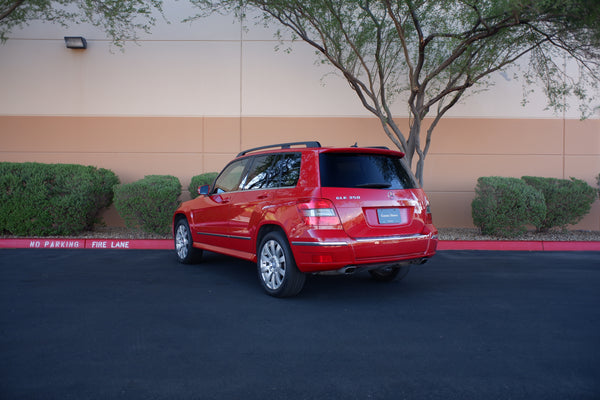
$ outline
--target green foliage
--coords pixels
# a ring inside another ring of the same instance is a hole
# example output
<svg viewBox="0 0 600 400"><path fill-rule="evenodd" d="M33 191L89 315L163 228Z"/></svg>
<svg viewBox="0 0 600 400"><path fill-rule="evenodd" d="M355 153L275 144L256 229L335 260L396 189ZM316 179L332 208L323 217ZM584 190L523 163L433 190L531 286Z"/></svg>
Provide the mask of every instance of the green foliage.
<svg viewBox="0 0 600 400"><path fill-rule="evenodd" d="M23 27L33 20L39 20L59 24L66 28L69 24L77 24L86 23L91 24L103 30L116 46L122 47L126 40L136 40L138 31L150 32L150 28L156 23L156 13L163 15L161 0L106 0L102 1L92 0L0 0L0 40L5 41L10 31L16 27Z"/></svg>
<svg viewBox="0 0 600 400"><path fill-rule="evenodd" d="M89 166L66 164L16 163L0 163L0 232L9 234L25 236L71 235L92 227L97 218L99 211L112 203L113 187L120 182L112 171Z"/></svg>
<svg viewBox="0 0 600 400"><path fill-rule="evenodd" d="M115 186L115 207L128 228L139 228L147 232L162 234L170 233L173 213L180 204L178 198L181 193L181 184L177 177L167 175L149 175L140 180L131 183Z"/></svg>
<svg viewBox="0 0 600 400"><path fill-rule="evenodd" d="M188 187L190 195L192 199L198 197L198 187L205 185L211 185L219 174L216 172L209 172L192 177L189 187Z"/></svg>
<svg viewBox="0 0 600 400"><path fill-rule="evenodd" d="M597 195L596 190L584 181L573 178L570 180L551 178L525 176L521 178L529 185L537 189L543 194L547 210L546 216L538 224L534 224L539 232L544 232L554 228L560 228L565 229L566 225L578 223L590 210L592 204L596 199Z"/></svg>
<svg viewBox="0 0 600 400"><path fill-rule="evenodd" d="M472 215L474 224L481 229L482 234L504 237L514 237L525 232L528 225L537 226L545 219L546 209L543 196L541 192L517 178L493 177L479 177L475 191L476 195L472 203Z"/></svg>

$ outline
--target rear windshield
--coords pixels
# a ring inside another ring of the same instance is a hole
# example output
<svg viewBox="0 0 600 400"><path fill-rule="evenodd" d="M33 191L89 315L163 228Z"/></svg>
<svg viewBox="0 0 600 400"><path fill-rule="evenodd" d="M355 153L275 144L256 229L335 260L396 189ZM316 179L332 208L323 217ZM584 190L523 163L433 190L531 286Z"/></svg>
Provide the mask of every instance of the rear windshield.
<svg viewBox="0 0 600 400"><path fill-rule="evenodd" d="M407 170L399 157L387 155L374 154L340 153L320 153L320 169L321 187L367 188L394 189L409 189L417 187L411 172Z"/></svg>

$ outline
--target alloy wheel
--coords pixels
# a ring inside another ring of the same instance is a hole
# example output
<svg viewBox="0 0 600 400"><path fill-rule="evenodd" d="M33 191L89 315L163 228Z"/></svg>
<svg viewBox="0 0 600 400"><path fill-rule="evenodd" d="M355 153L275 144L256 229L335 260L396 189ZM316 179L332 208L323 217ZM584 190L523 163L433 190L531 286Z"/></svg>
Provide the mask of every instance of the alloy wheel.
<svg viewBox="0 0 600 400"><path fill-rule="evenodd" d="M278 242L274 240L269 240L264 245L261 251L260 270L262 279L268 289L277 290L281 286L284 280L286 271L286 262L284 250Z"/></svg>

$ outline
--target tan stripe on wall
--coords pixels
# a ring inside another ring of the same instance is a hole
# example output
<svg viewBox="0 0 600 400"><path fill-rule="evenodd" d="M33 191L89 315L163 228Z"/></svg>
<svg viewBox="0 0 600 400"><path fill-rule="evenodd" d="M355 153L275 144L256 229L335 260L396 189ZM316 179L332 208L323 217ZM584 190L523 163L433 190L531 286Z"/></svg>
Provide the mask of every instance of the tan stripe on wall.
<svg viewBox="0 0 600 400"><path fill-rule="evenodd" d="M326 146L347 146L357 142L361 146L385 145L393 147L375 118L355 117L91 117L0 116L0 161L23 161L78 163L112 169L123 182L129 182L150 174L170 174L178 177L186 189L192 176L205 172L218 171L243 148L279 142L306 140L317 140ZM434 133L430 153L426 161L425 188L431 199L436 224L440 226L471 226L470 203L477 177L490 175L511 176L533 175L564 178L577 177L595 185L595 178L600 172L600 120L530 119L480 119L448 118L441 122ZM596 201L589 215L576 228L600 230L600 202ZM114 212L107 216L108 224L121 224ZM407 119L399 119L399 126L408 127Z"/></svg>

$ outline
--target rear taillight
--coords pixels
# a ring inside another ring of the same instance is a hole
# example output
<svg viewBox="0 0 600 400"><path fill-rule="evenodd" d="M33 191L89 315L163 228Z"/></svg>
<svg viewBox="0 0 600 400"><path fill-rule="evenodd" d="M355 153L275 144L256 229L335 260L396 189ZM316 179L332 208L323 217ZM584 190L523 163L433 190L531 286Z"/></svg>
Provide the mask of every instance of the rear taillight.
<svg viewBox="0 0 600 400"><path fill-rule="evenodd" d="M316 229L341 229L341 223L339 218L331 201L324 199L311 199L309 200L300 202L297 206L305 224Z"/></svg>
<svg viewBox="0 0 600 400"><path fill-rule="evenodd" d="M427 204L426 209L426 213L425 224L433 224L432 216L430 206L431 205Z"/></svg>

